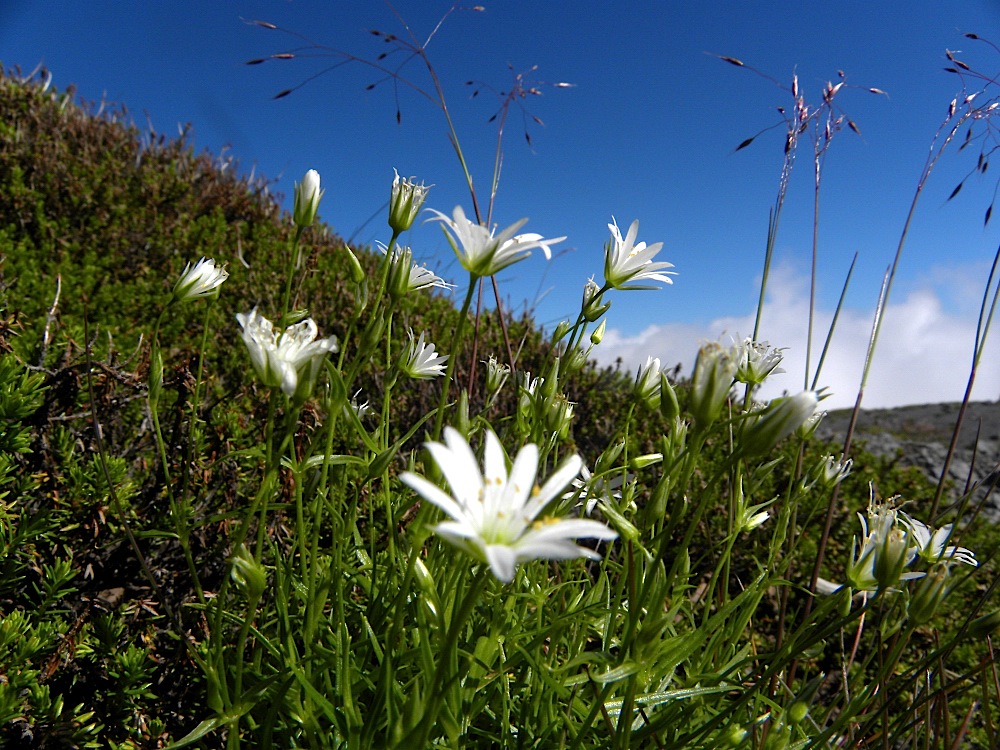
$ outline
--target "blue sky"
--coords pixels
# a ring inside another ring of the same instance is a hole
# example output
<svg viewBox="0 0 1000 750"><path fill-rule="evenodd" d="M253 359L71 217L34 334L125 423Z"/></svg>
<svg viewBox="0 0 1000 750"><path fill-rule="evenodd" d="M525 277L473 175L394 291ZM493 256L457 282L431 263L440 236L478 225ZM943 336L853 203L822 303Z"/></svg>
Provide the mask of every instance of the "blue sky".
<svg viewBox="0 0 1000 750"><path fill-rule="evenodd" d="M666 243L661 255L679 271L672 288L613 296L608 337L596 353L606 363L621 357L630 370L651 355L690 366L700 341L751 332L770 210L782 157L783 128L772 130L738 153L737 143L780 120L775 107L790 104L790 94L764 79L720 61L714 55L733 56L789 85L794 71L807 101L819 103L823 86L844 71L846 83L836 100L862 131L837 133L824 166L819 240L820 320L828 319L853 253L860 256L823 382L834 391L831 406L853 403L881 275L890 264L928 147L961 81L944 71L946 47L974 67L996 74L1000 55L961 36L968 31L1000 42L1000 2L988 1L890 3L622 2L484 2L485 11L452 13L428 46L481 198L487 197L496 144L494 89L508 88L512 71L527 72L542 93L509 115L494 221L504 226L527 215L527 231L569 238L551 263L538 254L501 275L501 290L512 307L529 306L546 327L576 313L581 287L592 274L600 279L607 224L614 215L623 228L638 217L641 240ZM326 189L320 217L343 235L364 243L388 239L383 210L394 168L435 185L427 204L445 212L471 205L439 111L405 85L397 88L402 124L397 124L394 89L360 64L337 67L279 101L272 97L337 61L301 50L297 59L247 67L246 61L301 46L299 39L246 23L259 18L367 60L390 48L368 30L406 34L390 7L376 0L219 2L187 0L136 5L106 0L7 1L0 6L0 61L29 71L43 63L60 90L72 83L86 100L125 103L138 125L171 135L189 121L196 148L235 155L243 170L265 175L287 196L306 168L319 169ZM996 184L992 176L970 180L955 201L947 195L975 163L976 150L946 155L927 186L903 258L865 400L867 406L961 399L965 384L979 302L998 239L996 227L982 224ZM775 388L801 388L812 219L811 163L804 151L796 163L778 242L762 337L788 349L787 373ZM419 259L463 285L456 262L435 223L405 237ZM399 0L394 6L421 40L451 6L436 0ZM986 400L1000 396L1000 349L990 346L973 396ZM430 86L425 70L413 62L402 73L420 87ZM484 83L473 100L465 80Z"/></svg>

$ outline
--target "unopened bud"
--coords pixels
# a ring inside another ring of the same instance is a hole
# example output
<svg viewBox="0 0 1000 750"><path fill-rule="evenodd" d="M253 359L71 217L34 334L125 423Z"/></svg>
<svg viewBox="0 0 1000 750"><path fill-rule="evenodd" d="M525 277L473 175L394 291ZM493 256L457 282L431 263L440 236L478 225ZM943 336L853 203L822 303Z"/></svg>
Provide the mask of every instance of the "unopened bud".
<svg viewBox="0 0 1000 750"><path fill-rule="evenodd" d="M660 404L660 408L661 412L666 419L672 421L676 419L680 414L680 408L676 392L670 382L666 373L661 371L660 376L660 391L661 395Z"/></svg>
<svg viewBox="0 0 1000 750"><path fill-rule="evenodd" d="M154 343L151 355L148 389L148 397L152 408L154 408L158 401L162 392L163 364L162 354L158 345Z"/></svg>
<svg viewBox="0 0 1000 750"><path fill-rule="evenodd" d="M727 730L724 735L724 742L725 746L735 748L743 744L749 734L747 730L740 726L734 725Z"/></svg>
<svg viewBox="0 0 1000 750"><path fill-rule="evenodd" d="M971 622L968 631L969 636L975 639L980 639L985 638L993 634L1000 626L1000 610L995 611L979 617Z"/></svg>
<svg viewBox="0 0 1000 750"><path fill-rule="evenodd" d="M660 360L650 356L642 367L638 370L635 383L634 392L637 399L649 408L653 410L659 409L661 397L660 366Z"/></svg>
<svg viewBox="0 0 1000 750"><path fill-rule="evenodd" d="M320 176L316 170L311 169L306 172L301 182L295 185L293 220L297 227L309 227L314 223L320 200L324 191L320 189Z"/></svg>
<svg viewBox="0 0 1000 750"><path fill-rule="evenodd" d="M511 371L510 367L506 364L499 363L495 357L491 356L486 363L486 388L487 394L491 397L495 397L506 383Z"/></svg>
<svg viewBox="0 0 1000 750"><path fill-rule="evenodd" d="M775 447L779 442L797 430L814 414L818 401L816 393L812 391L805 391L795 396L776 399L769 404L742 433L740 449L744 456L757 456L765 454Z"/></svg>
<svg viewBox="0 0 1000 750"><path fill-rule="evenodd" d="M802 722L808 714L809 710L809 703L800 700L793 703L785 712L785 717L788 724L792 725L796 725Z"/></svg>
<svg viewBox="0 0 1000 750"><path fill-rule="evenodd" d="M262 595L266 587L266 572L263 566L255 560L245 545L241 545L232 558L232 565L231 576L234 581L245 590L249 601L256 603Z"/></svg>
<svg viewBox="0 0 1000 750"><path fill-rule="evenodd" d="M590 339L591 343L595 345L595 346L600 344L605 334L607 320L603 320L596 330L591 334Z"/></svg>
<svg viewBox="0 0 1000 750"><path fill-rule="evenodd" d="M947 583L949 572L947 564L940 563L933 566L931 570L920 580L915 589L907 610L910 621L915 625L921 625L929 621L948 594Z"/></svg>
<svg viewBox="0 0 1000 750"><path fill-rule="evenodd" d="M361 284L366 278L366 274L357 257L349 247L345 245L346 253L348 257L350 277L355 284Z"/></svg>
<svg viewBox="0 0 1000 750"><path fill-rule="evenodd" d="M640 455L634 458L629 461L629 467L638 470L662 461L663 457L663 453L652 453Z"/></svg>
<svg viewBox="0 0 1000 750"><path fill-rule="evenodd" d="M880 589L887 590L895 586L900 580L904 568L909 558L909 543L908 536L905 530L896 526L887 533L875 555L874 570L874 576Z"/></svg>
<svg viewBox="0 0 1000 750"><path fill-rule="evenodd" d="M724 349L716 343L708 343L701 348L696 361L691 385L690 410L698 429L704 430L718 419L729 396L737 366L728 350Z"/></svg>

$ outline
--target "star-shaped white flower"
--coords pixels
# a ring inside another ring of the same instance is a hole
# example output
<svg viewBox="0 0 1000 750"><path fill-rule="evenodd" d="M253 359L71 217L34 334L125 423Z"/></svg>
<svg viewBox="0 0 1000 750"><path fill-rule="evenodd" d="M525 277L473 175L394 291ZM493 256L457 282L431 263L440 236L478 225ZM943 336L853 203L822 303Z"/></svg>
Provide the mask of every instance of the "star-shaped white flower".
<svg viewBox="0 0 1000 750"><path fill-rule="evenodd" d="M978 562L973 551L963 547L945 546L952 534L953 524L948 524L936 530L900 510L900 521L908 528L917 549L917 553L921 558L930 563L954 561L973 566L978 566Z"/></svg>
<svg viewBox="0 0 1000 750"><path fill-rule="evenodd" d="M201 297L214 296L217 290L228 277L228 272L222 267L216 265L213 259L203 257L193 266L189 262L173 288L173 298L180 303L196 299Z"/></svg>
<svg viewBox="0 0 1000 750"><path fill-rule="evenodd" d="M422 331L418 339L414 340L412 331L409 332L410 343L406 359L402 366L403 371L409 376L416 379L430 379L445 374L445 365L449 356L437 354L434 344L430 342L424 343L424 335Z"/></svg>
<svg viewBox="0 0 1000 750"><path fill-rule="evenodd" d="M673 264L666 262L653 262L652 258L662 249L664 243L660 242L648 245L644 242L635 243L639 225L638 219L632 222L624 240L614 219L608 227L612 234L605 248L605 284L620 290L639 289L654 289L658 287L647 285L638 285L633 282L656 281L668 284L673 283L669 276L676 273L668 271L661 273L663 269L672 268Z"/></svg>
<svg viewBox="0 0 1000 750"><path fill-rule="evenodd" d="M324 358L329 353L338 351L336 336L317 340L318 328L315 322L310 318L288 327L282 332L276 332L271 322L259 314L256 307L249 314L238 313L236 317L242 328L242 337L250 355L255 371L266 385L280 388L290 398L297 395L303 399L308 396Z"/></svg>
<svg viewBox="0 0 1000 750"><path fill-rule="evenodd" d="M451 488L451 496L420 475L408 472L401 475L402 481L447 514L451 518L436 525L433 530L450 543L490 566L495 577L504 582L513 581L517 564L537 559L601 558L594 550L579 546L572 541L577 538L614 539L618 534L603 524L589 519L538 518L547 505L562 492L581 469L582 461L576 454L565 460L540 488L535 483L539 456L537 446L529 443L518 453L508 474L505 455L495 434L486 429L484 470L480 471L476 457L465 438L454 428L445 428L445 444L432 442L426 446Z"/></svg>
<svg viewBox="0 0 1000 750"><path fill-rule="evenodd" d="M517 230L527 222L527 218L517 221L496 235L485 227L468 219L460 206L456 206L451 217L433 209L428 209L436 215L429 221L442 221L446 237L464 268L476 277L492 276L504 268L527 257L534 248L541 248L547 258L551 258L551 245L567 238L563 237L546 240L536 233L517 234Z"/></svg>
<svg viewBox="0 0 1000 750"><path fill-rule="evenodd" d="M754 385L760 385L771 375L785 372L779 365L783 358L782 349L771 347L768 342L757 342L748 337L733 345L733 357L738 366L735 378L738 382Z"/></svg>
<svg viewBox="0 0 1000 750"><path fill-rule="evenodd" d="M404 296L410 292L438 287L447 290L453 287L427 268L414 262L412 251L409 247L401 247L397 245L393 250L390 258L389 289L391 294L398 298ZM388 253L388 248L380 243L375 243L383 253Z"/></svg>

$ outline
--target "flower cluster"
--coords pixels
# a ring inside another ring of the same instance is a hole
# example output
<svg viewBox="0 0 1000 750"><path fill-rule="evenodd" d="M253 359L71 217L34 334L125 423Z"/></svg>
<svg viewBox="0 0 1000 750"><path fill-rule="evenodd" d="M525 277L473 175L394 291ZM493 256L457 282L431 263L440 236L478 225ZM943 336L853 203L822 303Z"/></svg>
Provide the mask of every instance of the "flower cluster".
<svg viewBox="0 0 1000 750"><path fill-rule="evenodd" d="M426 447L443 474L451 490L451 496L422 476L408 471L400 479L424 498L445 512L451 518L436 525L433 530L447 541L481 562L488 564L495 577L504 582L513 581L517 564L536 559L601 558L594 550L576 545L572 539L589 538L607 541L617 538L617 532L591 519L539 517L552 500L557 497L581 470L582 460L576 455L567 458L540 488L535 483L539 457L538 447L532 443L524 446L517 455L508 474L505 454L496 435L486 429L484 467L480 470L476 457L465 438L454 428L445 428L445 443L429 442Z"/></svg>
<svg viewBox="0 0 1000 750"><path fill-rule="evenodd" d="M853 590L864 592L892 590L903 582L924 577L927 572L911 569L918 560L930 564L935 575L954 562L978 567L976 555L967 548L947 545L953 530L952 523L935 530L896 507L895 497L884 501L876 497L873 488L866 515L858 514L862 529L860 545L856 537L852 543L851 559L847 567L847 583ZM817 589L826 594L842 587L820 578Z"/></svg>

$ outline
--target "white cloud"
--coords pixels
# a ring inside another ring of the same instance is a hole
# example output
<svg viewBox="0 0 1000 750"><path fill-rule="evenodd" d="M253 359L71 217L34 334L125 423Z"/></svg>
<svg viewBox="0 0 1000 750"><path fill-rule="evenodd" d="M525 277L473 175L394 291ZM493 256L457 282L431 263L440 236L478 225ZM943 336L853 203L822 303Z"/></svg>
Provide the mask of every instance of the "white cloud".
<svg viewBox="0 0 1000 750"><path fill-rule="evenodd" d="M975 315L956 314L945 308L941 298L953 294L958 281L953 274L943 295L928 284L899 298L898 291L890 298L861 406L868 408L961 401L965 390L971 365L976 323ZM689 374L701 342L747 336L753 331L754 316L752 311L744 316L715 318L706 326L687 324L653 324L632 337L610 328L601 345L593 351L600 365L610 365L620 358L626 369L634 370L650 356L658 356L666 367L680 361ZM771 398L786 390L794 393L803 389L807 323L809 310L807 280L785 267L772 271L761 329L763 339L785 350L784 373L773 377L760 395ZM822 403L826 409L854 406L872 327L872 311L846 308L841 311L818 385L827 387L831 396ZM1000 360L995 329L982 358L972 396L973 400L993 400L1000 396ZM811 379L820 355L834 311L819 310L814 325ZM981 288L985 277L979 269L965 269L966 288Z"/></svg>

